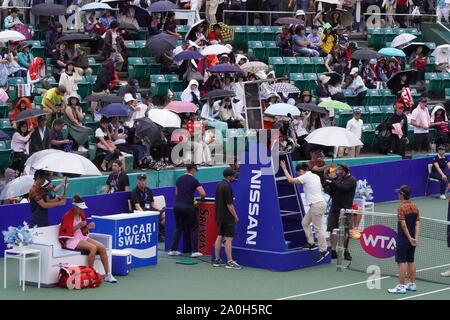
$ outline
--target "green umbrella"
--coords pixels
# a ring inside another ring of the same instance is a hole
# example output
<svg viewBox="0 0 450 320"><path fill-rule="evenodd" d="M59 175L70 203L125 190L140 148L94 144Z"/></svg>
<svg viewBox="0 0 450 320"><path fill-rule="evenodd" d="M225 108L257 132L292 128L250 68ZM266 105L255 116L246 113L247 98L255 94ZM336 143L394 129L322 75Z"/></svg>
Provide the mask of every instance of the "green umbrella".
<svg viewBox="0 0 450 320"><path fill-rule="evenodd" d="M322 101L319 105L321 107L334 109L345 110L352 110L352 108L346 103L341 102L336 100L324 100L326 101Z"/></svg>

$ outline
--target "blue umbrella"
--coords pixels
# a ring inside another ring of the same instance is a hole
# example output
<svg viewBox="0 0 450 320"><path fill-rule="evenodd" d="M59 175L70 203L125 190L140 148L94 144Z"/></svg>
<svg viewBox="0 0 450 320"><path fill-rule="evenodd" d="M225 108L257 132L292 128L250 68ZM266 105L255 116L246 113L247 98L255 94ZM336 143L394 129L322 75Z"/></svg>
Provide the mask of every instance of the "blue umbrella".
<svg viewBox="0 0 450 320"><path fill-rule="evenodd" d="M101 109L99 113L103 116L108 117L125 117L129 116L132 112L131 108L124 104L118 103L113 103L108 105Z"/></svg>
<svg viewBox="0 0 450 320"><path fill-rule="evenodd" d="M195 60L202 59L205 57L197 51L190 50L186 50L179 53L174 57L174 61L178 62L184 60L189 60L193 59Z"/></svg>
<svg viewBox="0 0 450 320"><path fill-rule="evenodd" d="M384 56L399 57L404 57L406 56L404 52L402 50L394 48L384 48L378 51L379 54Z"/></svg>
<svg viewBox="0 0 450 320"><path fill-rule="evenodd" d="M153 12L168 12L179 8L177 5L170 1L159 1L154 3L153 3L148 7L148 11Z"/></svg>
<svg viewBox="0 0 450 320"><path fill-rule="evenodd" d="M110 6L106 3L97 2L93 2L85 5L81 7L81 11L87 11L104 10L112 10L112 7Z"/></svg>
<svg viewBox="0 0 450 320"><path fill-rule="evenodd" d="M289 113L292 116L300 116L300 110L296 107L292 105L284 103L279 103L271 105L265 110L265 112L263 113L275 116L288 116Z"/></svg>
<svg viewBox="0 0 450 320"><path fill-rule="evenodd" d="M242 69L234 65L228 64L218 64L208 69L207 71L211 73L243 73Z"/></svg>

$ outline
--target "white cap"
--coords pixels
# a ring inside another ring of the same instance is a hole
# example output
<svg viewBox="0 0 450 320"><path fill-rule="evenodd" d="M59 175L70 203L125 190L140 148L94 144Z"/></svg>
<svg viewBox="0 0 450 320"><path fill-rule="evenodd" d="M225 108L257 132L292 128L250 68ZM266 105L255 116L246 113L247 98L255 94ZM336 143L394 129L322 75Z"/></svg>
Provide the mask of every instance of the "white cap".
<svg viewBox="0 0 450 320"><path fill-rule="evenodd" d="M270 76L274 78L277 77L275 75L275 71L272 71L268 73L267 76L267 77L271 77Z"/></svg>
<svg viewBox="0 0 450 320"><path fill-rule="evenodd" d="M356 68L352 68L350 74L351 75L356 74L354 73L358 73L359 70L357 69L359 68L354 67Z"/></svg>
<svg viewBox="0 0 450 320"><path fill-rule="evenodd" d="M302 10L297 10L295 14L295 18L296 17L298 16L301 15L305 16L305 12Z"/></svg>
<svg viewBox="0 0 450 320"><path fill-rule="evenodd" d="M73 202L72 205L77 207L83 210L84 210L88 208L86 204L84 203L86 202L76 203L78 202Z"/></svg>
<svg viewBox="0 0 450 320"><path fill-rule="evenodd" d="M132 94L128 93L126 95L125 93L124 99L125 103L127 103L131 101L135 101L137 100L133 98Z"/></svg>
<svg viewBox="0 0 450 320"><path fill-rule="evenodd" d="M255 76L260 79L263 80L267 79L267 74L263 71L257 71L259 72L255 73Z"/></svg>
<svg viewBox="0 0 450 320"><path fill-rule="evenodd" d="M293 106L297 105L296 104L296 103L295 99L291 98L289 98L287 102L287 104L289 104Z"/></svg>

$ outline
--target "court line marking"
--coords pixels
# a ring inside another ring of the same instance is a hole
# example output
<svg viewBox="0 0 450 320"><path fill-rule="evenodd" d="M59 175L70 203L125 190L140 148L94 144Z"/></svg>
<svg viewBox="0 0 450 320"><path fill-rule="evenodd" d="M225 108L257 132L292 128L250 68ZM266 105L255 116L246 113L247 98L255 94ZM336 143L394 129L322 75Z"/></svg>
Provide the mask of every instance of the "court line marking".
<svg viewBox="0 0 450 320"><path fill-rule="evenodd" d="M396 299L399 300L405 300L412 299L414 298L428 295L440 292L450 290L450 287L446 287L448 288L445 288L428 292L427 292L420 294L415 295L402 298Z"/></svg>

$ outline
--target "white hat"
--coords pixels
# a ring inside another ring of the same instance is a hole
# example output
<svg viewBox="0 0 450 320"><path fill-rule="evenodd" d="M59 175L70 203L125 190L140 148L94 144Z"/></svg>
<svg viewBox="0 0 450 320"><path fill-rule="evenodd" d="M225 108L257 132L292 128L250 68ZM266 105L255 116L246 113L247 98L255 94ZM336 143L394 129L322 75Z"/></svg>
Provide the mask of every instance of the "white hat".
<svg viewBox="0 0 450 320"><path fill-rule="evenodd" d="M86 202L79 202L81 203L73 202L72 205L77 207L83 210L87 209L88 208L86 204L84 203Z"/></svg>
<svg viewBox="0 0 450 320"><path fill-rule="evenodd" d="M305 16L305 12L302 10L297 10L295 14L295 18L296 17L298 16L301 15Z"/></svg>
<svg viewBox="0 0 450 320"><path fill-rule="evenodd" d="M125 93L124 99L125 103L129 103L131 101L135 101L137 100L133 98L132 94L128 93L126 95Z"/></svg>
<svg viewBox="0 0 450 320"><path fill-rule="evenodd" d="M293 106L297 105L296 104L296 103L295 99L291 98L289 98L287 102L287 104L289 104Z"/></svg>
<svg viewBox="0 0 450 320"><path fill-rule="evenodd" d="M248 58L246 56L239 54L237 54L236 59L236 64L240 64L238 63L243 59L245 59L248 63Z"/></svg>
<svg viewBox="0 0 450 320"><path fill-rule="evenodd" d="M350 74L351 75L356 74L354 73L358 73L359 70L357 69L359 68L354 67L356 68L352 68Z"/></svg>
<svg viewBox="0 0 450 320"><path fill-rule="evenodd" d="M231 50L232 52L233 48L230 44L226 44L225 47L226 47L230 50Z"/></svg>
<svg viewBox="0 0 450 320"><path fill-rule="evenodd" d="M326 75L322 74L323 75L319 76L319 79L322 84L326 84L330 79L330 77Z"/></svg>
<svg viewBox="0 0 450 320"><path fill-rule="evenodd" d="M257 71L259 72L255 73L255 76L260 79L263 80L267 79L267 74L263 71Z"/></svg>
<svg viewBox="0 0 450 320"><path fill-rule="evenodd" d="M275 73L276 72L272 70L272 71L267 74L267 77L271 77L275 78L276 77Z"/></svg>

